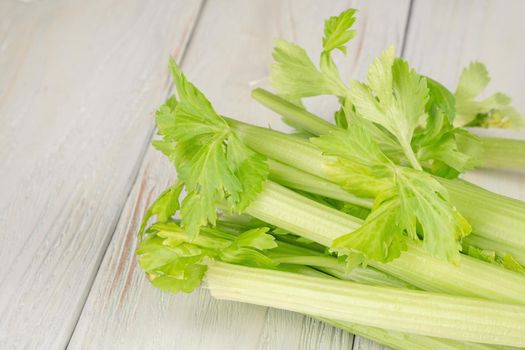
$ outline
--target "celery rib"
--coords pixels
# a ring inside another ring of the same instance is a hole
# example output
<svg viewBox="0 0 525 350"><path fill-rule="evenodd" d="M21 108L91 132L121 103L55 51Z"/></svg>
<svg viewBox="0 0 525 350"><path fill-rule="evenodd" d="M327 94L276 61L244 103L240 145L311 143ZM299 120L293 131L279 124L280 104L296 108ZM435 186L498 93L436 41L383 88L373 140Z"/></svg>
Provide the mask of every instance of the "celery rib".
<svg viewBox="0 0 525 350"><path fill-rule="evenodd" d="M496 242L501 242L512 248L525 250L525 202L505 197L486 190L462 180L449 180L441 178L437 178L450 192L451 201L472 225L475 234ZM324 155L317 149L306 141L293 136L270 130L239 123L235 123L234 126L245 143L254 150L268 157L314 176L314 178L304 177L298 180L300 176L291 172L288 178L284 172L278 170L275 179L280 180L286 185L294 187L293 182L299 183L298 189L311 189L315 186L321 184L320 179L330 182L330 178L326 171L326 166L334 159ZM335 187L324 184L312 192L320 194L321 189L328 189L324 196L333 196L333 198L342 198L344 189L337 193ZM357 204L354 198L348 197L352 201ZM366 206L365 202L357 205Z"/></svg>
<svg viewBox="0 0 525 350"><path fill-rule="evenodd" d="M480 350L503 349L499 346L474 343L470 342L463 342L440 338L422 336L406 333L402 333L374 327L364 326L356 324L326 319L322 318L318 318L319 320L349 332L372 340L390 347L397 350L403 350L407 349L414 350Z"/></svg>
<svg viewBox="0 0 525 350"><path fill-rule="evenodd" d="M462 255L459 266L455 266L443 260L431 256L415 244L409 244L409 249L392 262L385 264L369 261L369 265L379 270L387 273L419 288L431 291L441 291L459 295L481 297L486 299L512 303L525 304L525 276L513 272L497 266ZM246 210L248 214L276 226L329 247L335 238L353 231L361 225L361 220L328 207L306 198L295 192L272 182L267 182L264 189Z"/></svg>
<svg viewBox="0 0 525 350"><path fill-rule="evenodd" d="M506 246L508 250L525 252L525 202L499 195L462 180L450 180L439 178L439 181L449 190L449 194L452 202L457 208L468 220L472 226L475 235L480 236L488 240L502 244L501 247ZM525 264L525 258L522 256L519 260L520 263ZM491 249L488 247L481 247L485 249Z"/></svg>
<svg viewBox="0 0 525 350"><path fill-rule="evenodd" d="M315 134L320 133L328 133L336 128L335 126L327 121L284 99L261 88L257 88L252 91L252 97L257 101L284 117L290 124L299 126L299 128Z"/></svg>
<svg viewBox="0 0 525 350"><path fill-rule="evenodd" d="M523 140L489 137L480 137L483 151L481 167L504 169L525 169L525 141Z"/></svg>
<svg viewBox="0 0 525 350"><path fill-rule="evenodd" d="M209 267L207 275L207 284L213 296L217 298L250 303L289 310L337 320L428 336L443 337L464 341L515 346L525 346L525 307L498 303L462 297L441 295L425 292L361 285L356 283L294 274L287 272L259 269L221 263L214 263Z"/></svg>

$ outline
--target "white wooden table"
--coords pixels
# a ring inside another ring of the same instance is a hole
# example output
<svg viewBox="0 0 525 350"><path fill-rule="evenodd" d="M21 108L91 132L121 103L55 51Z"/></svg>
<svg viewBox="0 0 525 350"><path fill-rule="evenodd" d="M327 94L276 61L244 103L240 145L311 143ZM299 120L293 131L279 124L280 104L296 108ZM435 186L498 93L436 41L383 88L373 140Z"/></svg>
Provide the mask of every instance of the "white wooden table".
<svg viewBox="0 0 525 350"><path fill-rule="evenodd" d="M167 295L151 287L138 267L134 255L137 226L147 205L175 177L171 165L148 145L154 132L154 111L172 89L166 66L168 55L174 55L191 80L203 90L221 113L259 124L281 127L277 117L250 100L250 90L268 78L273 38L281 37L298 42L313 53L320 49L323 20L347 7L359 8L358 36L352 43L345 64L345 75L361 78L372 58L391 43L420 71L454 87L461 68L476 58L486 63L493 78L491 90L509 91L520 111L525 111L525 42L523 38L525 1L469 0L299 1L189 0L0 0L0 349L270 349L383 349L378 345L343 332L301 315L267 308L212 300L204 289L190 295ZM471 180L505 194L525 199L525 175L511 172L500 174L500 181L494 182L494 172L478 171L468 175ZM315 110L328 116L328 109L321 103L312 103Z"/></svg>

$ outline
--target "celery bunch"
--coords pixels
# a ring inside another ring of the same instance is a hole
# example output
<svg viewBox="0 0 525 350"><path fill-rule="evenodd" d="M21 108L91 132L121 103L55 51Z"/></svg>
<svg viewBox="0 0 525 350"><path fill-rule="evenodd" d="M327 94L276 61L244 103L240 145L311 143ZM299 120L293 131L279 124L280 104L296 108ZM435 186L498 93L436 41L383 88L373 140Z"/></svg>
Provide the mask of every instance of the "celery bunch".
<svg viewBox="0 0 525 350"><path fill-rule="evenodd" d="M336 50L346 54L346 45L354 36L355 9L327 19L318 67L301 47L283 40L276 41L271 79L277 94L256 88L253 98L277 112L298 131L290 134L246 124L218 114L203 93L186 78L173 60L169 62L177 92L157 110L159 138L153 144L174 163L179 179L150 206L140 230L139 263L153 285L171 293L191 292L205 281L213 296L301 312L398 349L491 349L503 346L525 347L525 203L487 191L457 178L463 173L481 165L495 165L502 150L497 139L478 138L464 127L520 127L524 121L501 92L480 101L477 97L490 81L482 63L472 63L463 72L454 94L435 80L417 73L389 47L370 66L366 82L344 82L333 59ZM340 103L333 124L305 110L302 99L320 95L335 95Z"/></svg>

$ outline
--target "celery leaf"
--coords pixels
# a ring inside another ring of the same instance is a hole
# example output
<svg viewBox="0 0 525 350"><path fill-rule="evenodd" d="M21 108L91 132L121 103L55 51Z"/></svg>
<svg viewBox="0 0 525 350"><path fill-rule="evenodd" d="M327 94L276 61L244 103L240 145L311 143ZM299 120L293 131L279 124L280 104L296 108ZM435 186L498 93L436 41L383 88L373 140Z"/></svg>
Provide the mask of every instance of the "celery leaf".
<svg viewBox="0 0 525 350"><path fill-rule="evenodd" d="M346 92L346 88L339 80L321 72L314 64L308 56L305 50L299 46L281 39L277 39L275 45L273 55L275 62L271 67L272 71L270 81L280 96L294 102L304 97L333 94L338 95L344 95Z"/></svg>
<svg viewBox="0 0 525 350"><path fill-rule="evenodd" d="M355 118L349 125L347 130L338 130L311 140L324 154L336 157L326 170L331 179L350 192L363 197L375 197L374 207L361 228L337 239L332 248L339 252L358 251L364 254L366 258L387 262L397 257L405 246L403 242L406 236L414 240L423 240L423 245L433 255L456 262L459 257L459 241L470 232L470 225L449 202L447 190L430 175L422 171L394 164L383 152L363 127L360 118Z"/></svg>
<svg viewBox="0 0 525 350"><path fill-rule="evenodd" d="M355 36L356 32L355 30L350 30L356 19L355 15L357 11L354 9L347 9L337 16L332 16L325 21L323 43L323 50L328 53L334 50L339 50L344 54L346 54L346 44Z"/></svg>
<svg viewBox="0 0 525 350"><path fill-rule="evenodd" d="M344 11L337 16L333 16L326 20L324 26L323 49L320 59L320 70L315 66L304 49L297 45L283 40L277 40L274 48L273 55L275 62L271 67L272 71L270 80L279 95L296 104L301 104L302 97L307 97L332 94L344 98L348 93L348 88L342 81L338 70L331 56L334 49L346 54L346 44L354 37L356 32L350 29L354 23L356 10L349 9Z"/></svg>
<svg viewBox="0 0 525 350"><path fill-rule="evenodd" d="M356 251L360 252L368 259L383 262L389 262L399 257L402 251L406 250L406 236L403 235L403 229L398 223L399 204L398 200L394 199L385 202L376 209L371 212L361 227L351 233L338 238L334 241L332 248L341 253Z"/></svg>
<svg viewBox="0 0 525 350"><path fill-rule="evenodd" d="M391 47L382 53L380 57L375 59L368 72L368 85L355 81L351 82L350 98L359 116L379 125L395 136L412 165L417 168L419 167L411 148L411 141L415 129L419 124L421 118L425 113L425 106L428 100L428 90L425 79L409 68L407 62L395 57L395 49Z"/></svg>
<svg viewBox="0 0 525 350"><path fill-rule="evenodd" d="M178 181L175 184L167 189L152 203L144 216L139 232L139 235L141 238L145 230L147 224L150 218L155 215L157 216L157 222L165 222L169 220L176 212L180 208L179 199L183 186L182 182Z"/></svg>
<svg viewBox="0 0 525 350"><path fill-rule="evenodd" d="M274 237L267 233L270 228L262 227L246 231L237 236L209 228L203 228L199 236L191 241L183 229L174 222L155 224L150 228L151 234L141 241L136 253L141 267L146 273L152 284L161 289L172 293L185 292L191 292L201 284L209 262L215 260L255 267L274 268L279 264L267 256L264 251L278 247Z"/></svg>
<svg viewBox="0 0 525 350"><path fill-rule="evenodd" d="M172 59L170 66L177 90L178 101L171 97L157 112L157 121L163 140L154 144L175 163L179 179L183 181L187 194L182 202L180 210L182 225L190 237L195 237L201 227L209 223L214 225L216 221L216 207L217 201L227 200L229 211L241 212L260 191L268 173L265 158L252 151L241 142L223 118L218 115L204 94L189 82Z"/></svg>
<svg viewBox="0 0 525 350"><path fill-rule="evenodd" d="M525 125L525 120L511 104L511 98L502 93L496 93L482 100L475 100L485 89L490 81L489 75L485 65L479 62L473 62L463 70L455 93L457 113L456 126L475 126L505 128L519 128Z"/></svg>

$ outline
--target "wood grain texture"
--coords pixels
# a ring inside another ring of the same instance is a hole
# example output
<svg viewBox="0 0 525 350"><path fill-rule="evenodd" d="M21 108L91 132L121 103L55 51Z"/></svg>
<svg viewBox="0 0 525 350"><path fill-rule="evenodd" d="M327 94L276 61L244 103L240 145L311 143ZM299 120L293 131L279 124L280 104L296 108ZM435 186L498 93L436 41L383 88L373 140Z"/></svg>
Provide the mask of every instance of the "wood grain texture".
<svg viewBox="0 0 525 350"><path fill-rule="evenodd" d="M134 254L137 227L147 206L160 191L175 178L172 167L158 152L149 149L79 321L69 345L70 349L300 349L349 349L353 346L351 335L302 315L250 305L214 301L204 289L189 295L168 295L151 287L137 265ZM220 113L257 124L279 128L283 127L277 117L251 100L250 92L254 85L267 81L274 37L281 37L298 42L312 52L319 52L324 19L348 7L357 7L360 11L358 24L359 36L351 46L345 74L362 75L371 59L390 43L401 43L409 2L371 1L350 2L290 1L231 1L209 0L206 4L182 67L189 79L202 89ZM327 108L324 101L316 101L312 104L328 117L333 111Z"/></svg>
<svg viewBox="0 0 525 350"><path fill-rule="evenodd" d="M412 65L420 72L436 79L454 90L462 69L471 61L478 60L486 64L492 79L486 94L501 91L511 96L514 104L521 113L525 113L525 68L523 64L525 60L525 48L523 36L523 21L520 15L525 12L525 2L520 0L469 0L465 1L445 0L415 0L407 37L405 56ZM525 176L523 172L513 171L477 170L466 174L465 178L484 187L499 193L520 199L525 200ZM525 138L525 131L481 130L481 134L515 138Z"/></svg>
<svg viewBox="0 0 525 350"><path fill-rule="evenodd" d="M170 86L165 67L168 55L181 57L199 12L200 1L145 1L141 0L115 1L102 0L82 1L0 1L0 162L1 166L0 201L0 341L1 349L62 349L67 345L138 169L153 129L152 112L157 104L164 99Z"/></svg>

